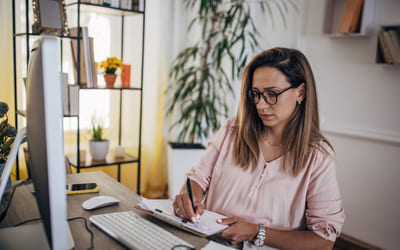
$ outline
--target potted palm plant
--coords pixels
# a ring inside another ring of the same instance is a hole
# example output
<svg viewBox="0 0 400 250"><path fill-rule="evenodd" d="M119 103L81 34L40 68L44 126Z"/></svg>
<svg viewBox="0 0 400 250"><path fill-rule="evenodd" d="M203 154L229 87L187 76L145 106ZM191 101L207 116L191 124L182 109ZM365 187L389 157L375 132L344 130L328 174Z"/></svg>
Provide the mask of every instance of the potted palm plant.
<svg viewBox="0 0 400 250"><path fill-rule="evenodd" d="M109 140L103 138L103 128L101 125L92 123L92 137L90 141L89 142L89 149L93 160L103 160L105 159L109 149Z"/></svg>
<svg viewBox="0 0 400 250"><path fill-rule="evenodd" d="M195 10L196 14L189 26L189 32L196 24L201 30L200 38L194 44L182 50L173 61L170 70L170 80L166 93L169 98L166 111L166 115L174 119L169 131L176 129L177 133L176 142L170 142L168 151L169 171L170 184L176 184L175 173L186 172L199 158L199 148L203 148L200 143L221 126L222 121L228 116L229 108L229 98L233 96L233 82L239 77L249 58L249 54L253 52L258 46L259 33L251 14L251 9L256 8L263 12L268 11L271 21L277 13L285 23L285 15L292 6L297 10L297 6L291 1L277 0L272 1L262 0L258 1L244 0L217 0L209 1L185 0L186 9ZM179 156L186 156L187 161L179 157L179 162L184 162L185 166L176 168L173 153L176 148L180 151ZM196 156L192 156L186 149L190 147Z"/></svg>

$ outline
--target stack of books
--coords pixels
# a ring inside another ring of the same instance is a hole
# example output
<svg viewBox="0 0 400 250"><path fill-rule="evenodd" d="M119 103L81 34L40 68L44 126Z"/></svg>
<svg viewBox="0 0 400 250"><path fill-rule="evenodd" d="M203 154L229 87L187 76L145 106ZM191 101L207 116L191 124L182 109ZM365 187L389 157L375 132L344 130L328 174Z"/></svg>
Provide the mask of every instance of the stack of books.
<svg viewBox="0 0 400 250"><path fill-rule="evenodd" d="M387 27L387 28L380 30L378 34L378 43L381 55L382 55L383 61L384 63L391 64L400 64L400 28L398 27Z"/></svg>

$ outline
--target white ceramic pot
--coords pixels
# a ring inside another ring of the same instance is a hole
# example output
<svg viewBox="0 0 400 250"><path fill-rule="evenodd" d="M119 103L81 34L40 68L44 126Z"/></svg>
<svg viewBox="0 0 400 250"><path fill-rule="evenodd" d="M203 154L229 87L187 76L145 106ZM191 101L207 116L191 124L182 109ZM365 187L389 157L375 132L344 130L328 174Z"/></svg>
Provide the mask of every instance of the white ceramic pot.
<svg viewBox="0 0 400 250"><path fill-rule="evenodd" d="M105 159L109 149L109 142L108 140L100 141L96 141L90 140L89 143L89 149L93 160L103 160Z"/></svg>

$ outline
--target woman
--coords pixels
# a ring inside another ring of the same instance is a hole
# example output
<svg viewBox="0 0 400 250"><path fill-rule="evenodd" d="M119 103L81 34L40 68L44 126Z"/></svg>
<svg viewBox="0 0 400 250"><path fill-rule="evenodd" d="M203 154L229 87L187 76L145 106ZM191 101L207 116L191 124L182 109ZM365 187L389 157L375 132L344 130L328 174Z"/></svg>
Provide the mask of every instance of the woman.
<svg viewBox="0 0 400 250"><path fill-rule="evenodd" d="M266 246L283 249L291 248L308 249L331 249L336 238L340 233L344 220L344 215L335 170L334 153L331 145L320 132L316 91L313 73L305 56L297 50L284 48L274 48L258 54L246 67L243 73L239 107L236 117L231 119L220 129L209 143L206 151L197 166L193 167L187 175L191 181L195 211L193 211L186 187L175 197L174 208L176 215L197 222L204 208L229 216L218 223L230 226L218 235L232 244L244 242L245 248L253 243L257 246Z"/></svg>

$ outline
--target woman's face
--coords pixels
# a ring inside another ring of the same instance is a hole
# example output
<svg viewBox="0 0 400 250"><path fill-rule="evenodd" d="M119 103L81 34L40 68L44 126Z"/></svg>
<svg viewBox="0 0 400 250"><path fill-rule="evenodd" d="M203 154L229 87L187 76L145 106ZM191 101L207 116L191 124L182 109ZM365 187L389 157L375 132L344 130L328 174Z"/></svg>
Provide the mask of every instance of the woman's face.
<svg viewBox="0 0 400 250"><path fill-rule="evenodd" d="M296 106L298 101L304 100L301 94L305 92L300 90L304 88L304 83L297 88L290 88L291 84L287 80L284 74L281 73L278 69L271 67L259 67L253 72L252 90L256 93L263 93L272 104L267 103L261 95L257 105L255 103L258 114L264 125L273 128L283 128L287 125ZM276 94L280 94L276 98L277 103L273 104Z"/></svg>

